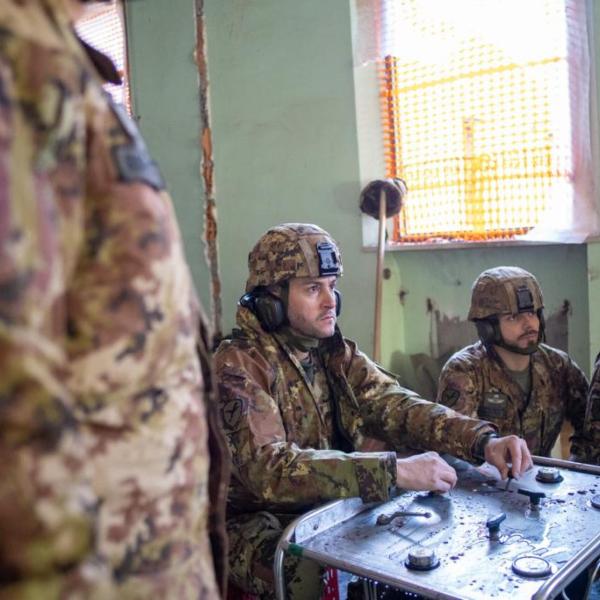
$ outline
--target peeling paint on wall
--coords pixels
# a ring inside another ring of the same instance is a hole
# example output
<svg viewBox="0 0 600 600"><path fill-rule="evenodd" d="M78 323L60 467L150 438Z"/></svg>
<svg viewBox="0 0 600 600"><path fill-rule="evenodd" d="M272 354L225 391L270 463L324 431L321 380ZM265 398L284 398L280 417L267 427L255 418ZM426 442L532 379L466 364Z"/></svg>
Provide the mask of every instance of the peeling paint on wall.
<svg viewBox="0 0 600 600"><path fill-rule="evenodd" d="M556 311L546 317L546 344L562 350L568 353L569 344L568 321L569 317L572 313L572 309L570 301L565 299L561 307Z"/></svg>
<svg viewBox="0 0 600 600"><path fill-rule="evenodd" d="M436 358L444 355L448 355L457 350L476 341L477 337L474 325L469 321L455 316L451 317L442 313L438 310L434 310L435 318L432 322L432 326L430 338L435 341L431 349L431 355ZM567 352L569 347L568 320L572 312L571 302L565 299L560 307L553 313L546 317L546 344ZM434 303L428 298L428 307Z"/></svg>
<svg viewBox="0 0 600 600"><path fill-rule="evenodd" d="M475 327L471 321L457 317L450 317L435 310L435 337L437 341L436 356L449 356L457 350L473 343L477 340L477 335Z"/></svg>
<svg viewBox="0 0 600 600"><path fill-rule="evenodd" d="M222 337L222 306L217 237L218 233L217 220L217 212L214 185L214 169L212 139L209 108L209 89L208 68L206 54L204 14L204 0L196 0L196 33L197 41L195 57L199 75L199 95L201 128L200 143L202 152L201 173L204 184L204 229L203 238L205 246L205 256L211 277L211 298L213 337L213 343L218 343Z"/></svg>

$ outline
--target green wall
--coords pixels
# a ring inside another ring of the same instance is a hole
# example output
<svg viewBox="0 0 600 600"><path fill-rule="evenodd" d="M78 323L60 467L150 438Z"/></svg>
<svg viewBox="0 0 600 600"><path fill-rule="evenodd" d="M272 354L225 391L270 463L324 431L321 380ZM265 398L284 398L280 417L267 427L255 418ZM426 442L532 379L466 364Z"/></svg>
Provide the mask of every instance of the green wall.
<svg viewBox="0 0 600 600"><path fill-rule="evenodd" d="M267 0L248 2L232 0L205 0L214 140L225 332L232 326L236 302L242 292L247 274L247 253L260 235L270 226L284 222L313 222L327 229L341 245L346 272L339 287L346 296L341 323L346 333L365 344L369 343L372 325L369 316L373 311L374 257L361 251L357 140L355 119L349 6L346 0L329 0L325 6L322 0L285 1Z"/></svg>
<svg viewBox="0 0 600 600"><path fill-rule="evenodd" d="M204 306L210 307L209 273L204 256L203 233L203 187L200 172L198 73L194 60L195 38L195 3L191 0L126 0L126 16L133 111L152 155L160 166L173 198L191 270Z"/></svg>
<svg viewBox="0 0 600 600"><path fill-rule="evenodd" d="M345 297L341 328L371 353L376 254L363 250L358 196L364 179L382 175L365 171L364 164L381 164L362 147L359 153L357 122L370 122L361 103L356 115L354 77L367 81L373 75L353 72L350 0L205 0L220 258L225 332L233 325L235 305L245 282L247 252L268 226L285 221L313 221L328 229L341 244L346 273L340 285ZM428 353L431 316L427 311L428 297L442 314L465 319L472 281L481 270L498 264L518 264L534 272L541 282L549 312L556 311L565 299L570 300L569 350L585 371L600 345L600 317L591 313L600 303L600 244L578 245L516 246L388 252L385 260L391 276L384 284L383 363L389 366L395 353ZM171 185L196 283L206 304L209 281L202 250L202 183L200 178L198 83L193 57L195 42L194 1L130 0L127 5L131 71L136 114L149 145ZM397 296L401 288L406 292L403 305Z"/></svg>

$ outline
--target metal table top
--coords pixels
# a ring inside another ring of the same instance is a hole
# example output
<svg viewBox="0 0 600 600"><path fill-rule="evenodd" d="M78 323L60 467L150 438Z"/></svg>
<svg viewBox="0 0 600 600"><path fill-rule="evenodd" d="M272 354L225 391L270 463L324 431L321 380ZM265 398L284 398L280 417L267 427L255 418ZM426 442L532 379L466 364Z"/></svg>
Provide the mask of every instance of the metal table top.
<svg viewBox="0 0 600 600"><path fill-rule="evenodd" d="M593 506L600 503L600 468L536 457L536 465L518 481L500 482L489 468L475 468L462 461L448 459L458 472L458 484L452 492L443 495L424 492L404 492L384 504L365 505L358 499L340 500L310 512L291 524L281 540L279 550L299 553L318 562L431 598L449 599L532 598L542 600L553 597L600 554L600 509ZM430 570L415 570L407 559L410 555L430 554L432 550L440 565ZM563 479L557 483L543 483L537 480L540 469L558 474ZM494 540L486 524L487 520L506 515ZM520 490L544 493L538 508ZM389 520L395 511L426 513L430 516L402 516ZM277 581L280 598L284 588ZM281 575L276 566L276 578Z"/></svg>

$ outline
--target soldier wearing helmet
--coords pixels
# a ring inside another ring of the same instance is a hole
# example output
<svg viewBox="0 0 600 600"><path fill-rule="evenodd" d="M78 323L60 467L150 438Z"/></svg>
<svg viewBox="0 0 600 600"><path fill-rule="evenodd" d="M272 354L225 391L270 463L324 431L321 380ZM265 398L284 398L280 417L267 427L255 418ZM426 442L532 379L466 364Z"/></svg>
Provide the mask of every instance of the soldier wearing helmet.
<svg viewBox="0 0 600 600"><path fill-rule="evenodd" d="M549 456L566 419L573 425L574 433L571 442L571 458L583 460L589 442L583 434L587 380L582 371L566 353L544 344L545 334L542 291L536 278L522 268L511 266L501 266L484 271L473 284L471 304L468 317L475 325L480 341L457 352L448 360L441 373L438 385L438 402L469 416L486 419L495 423L503 435L514 434L524 438L532 454Z"/></svg>
<svg viewBox="0 0 600 600"><path fill-rule="evenodd" d="M226 451L212 397L209 336L196 298L170 196L137 128L123 108L114 105L101 87L106 79L119 77L110 60L78 39L72 26L82 4L73 0L1 0L0 13L0 399L0 597L13 599L100 598L139 598L214 599L220 595L215 563L225 563L224 536L226 483L221 479L219 447Z"/></svg>
<svg viewBox="0 0 600 600"><path fill-rule="evenodd" d="M505 455L510 455L519 473L530 465L530 456L523 441L514 436L494 439L496 427L477 419L468 419L423 399L398 384L397 380L362 353L354 342L343 337L337 324L342 298L335 284L342 273L342 259L336 242L327 232L313 224L288 223L268 229L249 254L249 277L237 311L237 328L220 346L215 356L223 423L231 452L233 469L228 508L230 581L243 590L269 598L273 591L272 565L275 548L284 526L299 513L332 499L359 496L365 501L386 501L393 486L407 489L447 491L455 484L456 474L435 452L442 451L473 461L484 457L507 473ZM317 565L289 557L287 580L292 597L319 598ZM360 452L366 435L380 439L390 451ZM395 451L406 448L425 452L398 461Z"/></svg>

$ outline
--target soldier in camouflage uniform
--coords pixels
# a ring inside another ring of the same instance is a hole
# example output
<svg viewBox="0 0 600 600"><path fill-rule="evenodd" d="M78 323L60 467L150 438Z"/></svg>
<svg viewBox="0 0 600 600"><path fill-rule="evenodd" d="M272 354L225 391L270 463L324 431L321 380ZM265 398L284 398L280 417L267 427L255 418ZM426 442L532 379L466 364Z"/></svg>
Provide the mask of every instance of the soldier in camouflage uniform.
<svg viewBox="0 0 600 600"><path fill-rule="evenodd" d="M449 359L441 372L438 387L438 402L469 416L486 419L495 423L503 435L515 434L525 439L532 454L549 457L565 419L573 425L574 435L571 439L571 455L574 460L584 460L588 443L583 435L587 380L582 371L566 353L542 343L544 336L543 300L540 286L533 275L519 267L497 267L483 272L474 282L470 309L468 317L476 325L480 341L457 352Z"/></svg>
<svg viewBox="0 0 600 600"><path fill-rule="evenodd" d="M114 82L118 77L110 60L82 44L73 33L73 20L80 3L75 0L1 0L0 9L0 384L0 598L178 598L217 598L219 594L209 536L209 521L224 525L224 514L209 515L209 442L216 450L220 440L209 426L204 398L210 393L210 365L200 330L200 313L183 252L174 213L161 176L131 119L102 91L100 71ZM214 506L223 507L226 489L216 461L211 463L210 491L223 496Z"/></svg>
<svg viewBox="0 0 600 600"><path fill-rule="evenodd" d="M404 387L361 352L354 342L344 338L335 323L342 301L335 284L343 269L336 242L323 229L311 224L286 224L267 230L249 254L249 277L237 313L238 329L220 345L215 356L223 422L232 457L233 466L228 509L231 581L244 590L269 598L273 590L273 556L283 527L300 513L332 499L359 496L366 502L388 500L393 487L446 492L456 483L456 473L435 453L440 450L471 461L484 457L506 472L505 454L512 456L517 473L529 466L531 460L523 441L516 437L496 438L494 426L428 402ZM293 597L319 598L318 568L310 562L288 557L286 562L288 588ZM383 440L390 449L410 448L433 451L399 460L395 451L358 452L366 435Z"/></svg>
<svg viewBox="0 0 600 600"><path fill-rule="evenodd" d="M585 461L593 464L600 465L600 353L596 358L594 369L591 380L587 399L585 425L586 436L591 441L586 445L585 457Z"/></svg>

